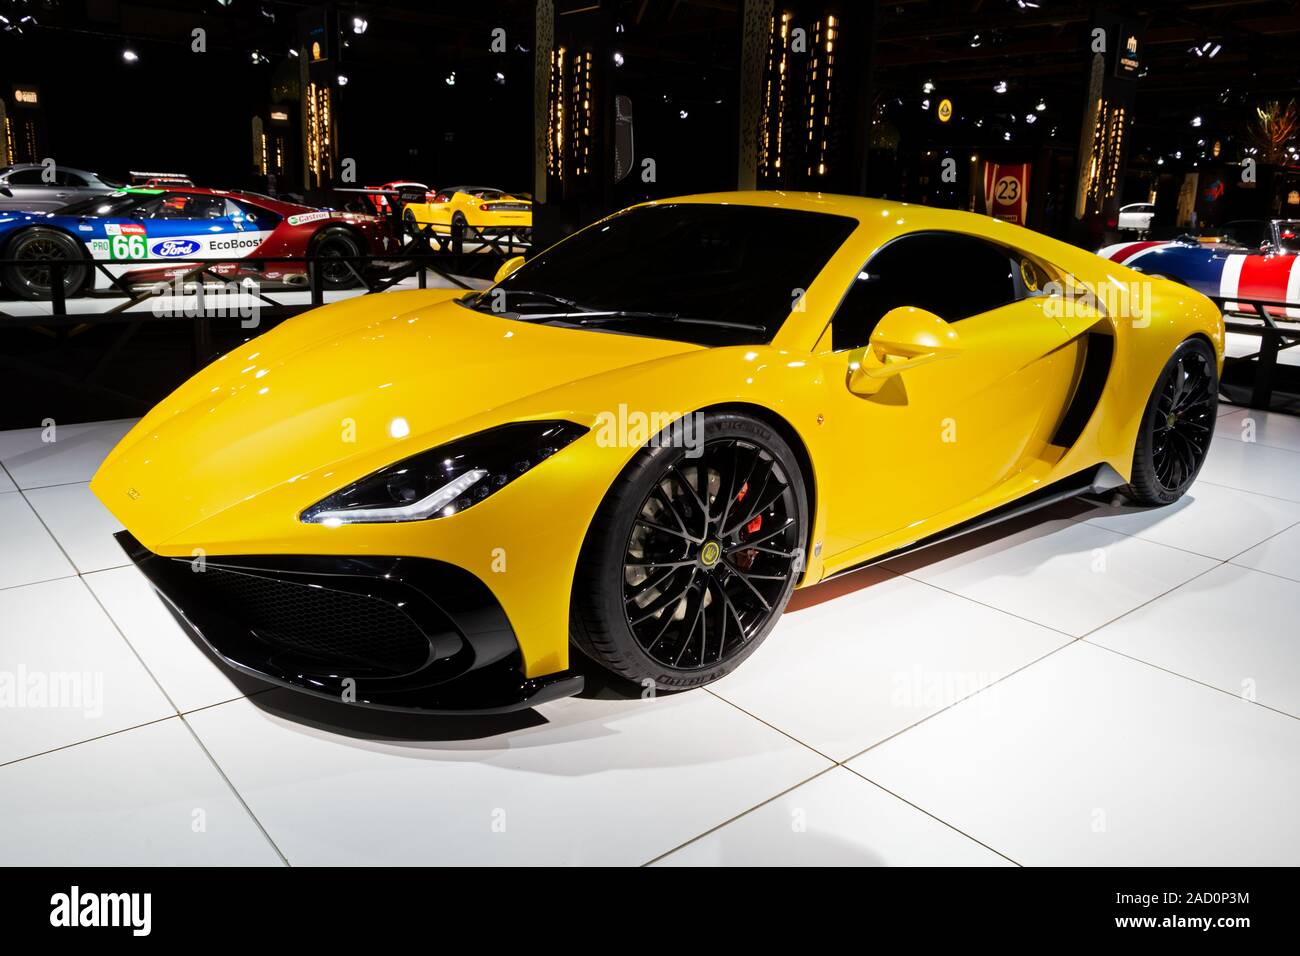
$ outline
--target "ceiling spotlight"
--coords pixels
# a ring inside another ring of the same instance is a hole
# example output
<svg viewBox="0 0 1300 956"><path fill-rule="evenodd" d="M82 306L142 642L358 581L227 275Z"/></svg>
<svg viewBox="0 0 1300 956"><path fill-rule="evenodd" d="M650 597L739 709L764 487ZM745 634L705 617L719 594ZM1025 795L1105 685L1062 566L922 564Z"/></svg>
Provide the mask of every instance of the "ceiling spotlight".
<svg viewBox="0 0 1300 956"><path fill-rule="evenodd" d="M138 55L132 50L128 48L123 50L122 55L124 61L128 63L134 63L138 61Z"/></svg>
<svg viewBox="0 0 1300 956"><path fill-rule="evenodd" d="M359 35L364 34L368 28L368 23L367 19L361 16L354 16L351 22L353 33Z"/></svg>
<svg viewBox="0 0 1300 956"><path fill-rule="evenodd" d="M927 80L922 86L923 93L930 94L935 91L935 85L932 80Z"/></svg>
<svg viewBox="0 0 1300 956"><path fill-rule="evenodd" d="M920 105L922 110L929 110L931 103L931 101L927 98L921 101Z"/></svg>
<svg viewBox="0 0 1300 956"><path fill-rule="evenodd" d="M338 85L341 87L347 86L349 79L345 74L339 74L337 78Z"/></svg>
<svg viewBox="0 0 1300 956"><path fill-rule="evenodd" d="M1191 121L1191 125L1194 127L1202 127L1202 117L1198 115L1194 117Z"/></svg>
<svg viewBox="0 0 1300 956"><path fill-rule="evenodd" d="M982 42L980 33L974 33L969 43L970 48L978 48Z"/></svg>
<svg viewBox="0 0 1300 956"><path fill-rule="evenodd" d="M1036 114L1030 113L1025 115L1025 122L1028 124L1032 124L1036 122L1037 118Z"/></svg>
<svg viewBox="0 0 1300 956"><path fill-rule="evenodd" d="M1017 0L1017 4L1020 9L1038 9L1041 5L1033 0Z"/></svg>
<svg viewBox="0 0 1300 956"><path fill-rule="evenodd" d="M452 70L445 78L444 82L449 86L456 86L456 73Z"/></svg>
<svg viewBox="0 0 1300 956"><path fill-rule="evenodd" d="M1006 80L999 80L993 87L995 93L1000 94L1006 94L1008 87Z"/></svg>
<svg viewBox="0 0 1300 956"><path fill-rule="evenodd" d="M613 61L616 67L623 67L625 60L624 55L618 51L613 52Z"/></svg>
<svg viewBox="0 0 1300 956"><path fill-rule="evenodd" d="M1010 141L1012 137L1011 131L1006 131L1003 135L1004 141Z"/></svg>
<svg viewBox="0 0 1300 956"><path fill-rule="evenodd" d="M1157 165L1163 165L1165 161L1163 157L1159 157L1157 160Z"/></svg>
<svg viewBox="0 0 1300 956"><path fill-rule="evenodd" d="M1179 151L1175 151L1174 158L1177 159L1181 159L1182 157L1182 153L1180 149Z"/></svg>
<svg viewBox="0 0 1300 956"><path fill-rule="evenodd" d="M496 72L494 76L494 82L498 85L504 85L506 81L506 78L504 74L500 72Z"/></svg>
<svg viewBox="0 0 1300 956"><path fill-rule="evenodd" d="M290 47L288 51L288 55L295 58L299 56L299 52L295 47Z"/></svg>
<svg viewBox="0 0 1300 956"><path fill-rule="evenodd" d="M269 63L269 58L260 53L260 51L255 50L250 52L250 60L253 65L258 65L264 63Z"/></svg>
<svg viewBox="0 0 1300 956"><path fill-rule="evenodd" d="M688 118L689 114L687 110L684 109L679 112L679 117L684 120L684 119Z"/></svg>
<svg viewBox="0 0 1300 956"><path fill-rule="evenodd" d="M1035 107L1036 112L1042 112L1046 110L1047 106L1044 100L1040 99L1040 100Z"/></svg>

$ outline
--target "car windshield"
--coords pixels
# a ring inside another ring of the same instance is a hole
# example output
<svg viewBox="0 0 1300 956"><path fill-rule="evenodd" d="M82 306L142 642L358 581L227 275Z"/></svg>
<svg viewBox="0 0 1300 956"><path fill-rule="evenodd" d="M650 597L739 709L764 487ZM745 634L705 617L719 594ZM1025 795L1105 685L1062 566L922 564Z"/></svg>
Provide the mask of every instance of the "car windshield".
<svg viewBox="0 0 1300 956"><path fill-rule="evenodd" d="M710 345L760 344L770 341L791 311L793 305L858 223L852 217L749 205L691 203L670 203L633 208L582 230L520 267L493 289L458 300L468 307L521 320L584 327Z"/></svg>
<svg viewBox="0 0 1300 956"><path fill-rule="evenodd" d="M1277 221L1278 233L1281 247L1280 251L1293 254L1300 253L1300 220L1291 219Z"/></svg>
<svg viewBox="0 0 1300 956"><path fill-rule="evenodd" d="M1226 223L1221 229L1220 241L1225 244L1252 249L1258 249L1268 238L1268 230L1267 223L1261 220L1240 220Z"/></svg>
<svg viewBox="0 0 1300 956"><path fill-rule="evenodd" d="M123 215L139 203L142 197L137 194L115 195L110 194L77 201L61 207L55 211L55 215L98 217Z"/></svg>

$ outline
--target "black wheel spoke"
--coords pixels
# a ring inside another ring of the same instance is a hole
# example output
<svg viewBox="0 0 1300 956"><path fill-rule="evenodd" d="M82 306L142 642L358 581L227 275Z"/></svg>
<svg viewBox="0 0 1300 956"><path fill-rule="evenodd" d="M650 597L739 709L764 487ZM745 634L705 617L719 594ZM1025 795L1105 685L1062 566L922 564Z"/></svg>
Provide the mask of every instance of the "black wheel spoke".
<svg viewBox="0 0 1300 956"><path fill-rule="evenodd" d="M758 537L727 546L725 550L728 554L738 551L752 548L784 532L794 523L794 519L790 518L778 527L772 529ZM793 553L787 556L793 557Z"/></svg>
<svg viewBox="0 0 1300 956"><path fill-rule="evenodd" d="M675 536L694 544L700 543L700 540L686 532L666 527L648 519L637 517L636 522L653 529L658 532Z"/></svg>
<svg viewBox="0 0 1300 956"><path fill-rule="evenodd" d="M759 589L751 582L746 574L738 570L735 566L728 563L727 566L728 570L746 586L760 603L765 611L771 611L771 605Z"/></svg>

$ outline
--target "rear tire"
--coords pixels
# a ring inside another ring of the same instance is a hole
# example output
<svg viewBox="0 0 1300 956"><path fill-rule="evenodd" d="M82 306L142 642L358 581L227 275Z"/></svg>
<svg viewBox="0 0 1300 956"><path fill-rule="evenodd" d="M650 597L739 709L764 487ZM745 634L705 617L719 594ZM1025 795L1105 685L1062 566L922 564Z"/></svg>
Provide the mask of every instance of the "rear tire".
<svg viewBox="0 0 1300 956"><path fill-rule="evenodd" d="M309 255L325 257L326 261L314 262L311 267L321 270L324 288L334 290L352 288L360 283L354 271L360 272L364 266L361 262L349 261L349 257L361 256L361 247L355 235L346 228L336 226L320 230L313 239ZM337 262L327 261L336 258Z"/></svg>
<svg viewBox="0 0 1300 956"><path fill-rule="evenodd" d="M1215 352L1203 339L1193 338L1185 341L1176 349L1159 376L1144 412L1135 449L1132 478L1124 493L1136 503L1151 506L1167 505L1179 499L1193 483L1208 453L1216 422L1218 398L1218 378Z"/></svg>
<svg viewBox="0 0 1300 956"><path fill-rule="evenodd" d="M4 249L3 258L28 260L4 266L2 276L4 286L16 295L29 300L48 300L52 298L54 284L48 260L57 259L67 263L63 279L63 295L68 298L78 295L86 284L90 274L90 268L85 262L85 254L77 241L63 232L43 227L32 227L23 230L11 239Z"/></svg>
<svg viewBox="0 0 1300 956"><path fill-rule="evenodd" d="M683 447L643 447L610 488L588 533L578 565L571 602L571 634L574 642L592 661L629 680L671 690L702 686L723 677L752 653L772 629L788 601L802 569L808 521L806 492L798 463L788 444L764 422L737 413L708 413L696 435L704 438L702 456L688 458Z"/></svg>

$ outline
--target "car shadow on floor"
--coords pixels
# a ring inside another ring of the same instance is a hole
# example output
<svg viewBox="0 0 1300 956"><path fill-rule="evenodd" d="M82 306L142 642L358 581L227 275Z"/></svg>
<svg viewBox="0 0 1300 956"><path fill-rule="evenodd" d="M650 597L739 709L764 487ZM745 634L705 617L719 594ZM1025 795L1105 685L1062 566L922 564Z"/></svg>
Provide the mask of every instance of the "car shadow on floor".
<svg viewBox="0 0 1300 956"><path fill-rule="evenodd" d="M544 714L532 709L504 714L449 716L387 711L347 704L272 685L230 668L179 620L192 641L258 709L267 714L322 731L361 740L428 743L482 740L549 724ZM907 556L906 562L872 565L796 591L785 613L795 614L831 600L862 592L899 574L996 541L1034 527L1078 518L1108 499L1090 498L1072 500L955 538ZM573 647L569 667L584 677L585 687L578 697L591 700L634 700L650 696L666 698L691 691L651 690L610 673Z"/></svg>

